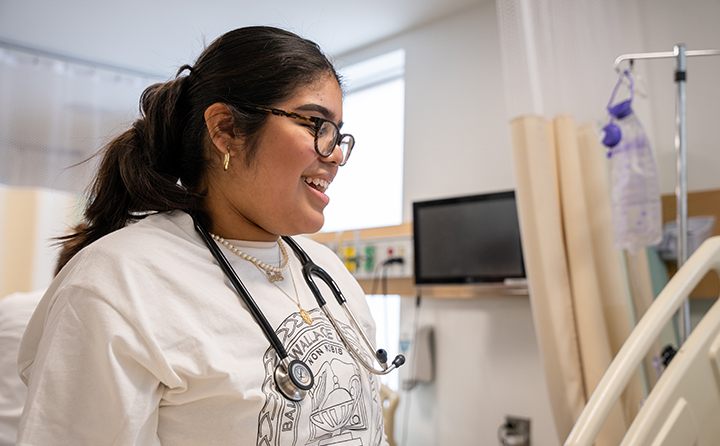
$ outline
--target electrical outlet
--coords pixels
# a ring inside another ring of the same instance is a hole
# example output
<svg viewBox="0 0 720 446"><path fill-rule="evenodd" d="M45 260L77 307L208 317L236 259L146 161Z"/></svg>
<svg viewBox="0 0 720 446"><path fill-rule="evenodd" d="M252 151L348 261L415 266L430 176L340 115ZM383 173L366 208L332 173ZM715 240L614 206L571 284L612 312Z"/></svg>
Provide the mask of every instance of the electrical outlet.
<svg viewBox="0 0 720 446"><path fill-rule="evenodd" d="M504 432L502 439L503 446L530 446L530 419L511 416L506 416L506 420Z"/></svg>
<svg viewBox="0 0 720 446"><path fill-rule="evenodd" d="M412 237L404 236L338 242L325 245L331 247L343 261L347 269L358 279L373 279L377 276L381 275L388 278L413 277L413 248ZM402 262L396 262L383 266L386 261L391 258L401 258Z"/></svg>
<svg viewBox="0 0 720 446"><path fill-rule="evenodd" d="M412 237L397 237L395 238L388 238L377 241L377 265L383 265L385 261L391 258L402 258L402 263L393 263L386 266L383 273L387 278L412 277L413 272L412 241Z"/></svg>

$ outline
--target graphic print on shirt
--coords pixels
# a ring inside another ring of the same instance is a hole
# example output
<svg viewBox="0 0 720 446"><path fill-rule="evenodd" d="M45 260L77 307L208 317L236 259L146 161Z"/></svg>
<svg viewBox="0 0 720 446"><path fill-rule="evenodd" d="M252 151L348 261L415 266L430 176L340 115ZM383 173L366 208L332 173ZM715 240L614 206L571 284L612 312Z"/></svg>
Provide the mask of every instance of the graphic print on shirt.
<svg viewBox="0 0 720 446"><path fill-rule="evenodd" d="M362 367L358 366L321 310L314 309L309 311L314 322L308 326L298 313L291 314L275 332L285 347L291 360L298 359L306 363L312 370L315 381L304 400L299 402L290 401L282 396L275 386L273 375L276 363L275 350L268 349L263 358L265 374L262 390L266 397L266 402L259 415L257 446L374 446L382 444L383 424L379 391L374 377ZM359 341L350 326L337 322L357 351ZM363 349L359 353L370 363L371 359Z"/></svg>

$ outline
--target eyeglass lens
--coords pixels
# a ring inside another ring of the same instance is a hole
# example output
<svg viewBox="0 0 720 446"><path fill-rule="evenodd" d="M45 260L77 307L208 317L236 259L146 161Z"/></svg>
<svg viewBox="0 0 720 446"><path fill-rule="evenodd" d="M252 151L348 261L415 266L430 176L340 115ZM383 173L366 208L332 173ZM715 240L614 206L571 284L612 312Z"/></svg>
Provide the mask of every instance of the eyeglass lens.
<svg viewBox="0 0 720 446"><path fill-rule="evenodd" d="M324 156L330 156L334 150L336 145L339 145L343 155L343 165L346 161L354 144L354 138L350 135L343 135L342 139L338 142L339 131L336 125L330 121L324 121L319 130L317 136L317 144L320 154Z"/></svg>

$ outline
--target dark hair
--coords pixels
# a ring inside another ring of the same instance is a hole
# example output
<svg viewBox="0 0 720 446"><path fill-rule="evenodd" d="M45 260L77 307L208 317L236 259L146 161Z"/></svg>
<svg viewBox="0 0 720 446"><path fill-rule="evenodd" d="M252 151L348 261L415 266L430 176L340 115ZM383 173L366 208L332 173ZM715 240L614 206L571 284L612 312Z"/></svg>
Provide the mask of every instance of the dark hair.
<svg viewBox="0 0 720 446"><path fill-rule="evenodd" d="M77 245L80 241L79 237L75 237L73 238L68 238L68 240L62 244L56 263L54 274L57 275L77 251ZM87 224L81 222L70 231L72 233L80 233L88 228Z"/></svg>
<svg viewBox="0 0 720 446"><path fill-rule="evenodd" d="M182 66L174 80L149 86L142 94L140 104L141 117L129 129L107 145L90 191L89 201L84 214L88 227L62 239L65 245L73 244L70 257L92 242L153 212L182 210L192 214L210 230L213 225L201 204L205 194L203 182L207 167L206 144L209 138L204 116L205 110L214 103L225 103L233 114L236 136L244 137L247 150L246 160L250 161L257 149L256 144L268 114L242 112L233 105L252 104L271 106L288 98L299 88L330 74L340 83L339 78L331 63L316 44L285 30L269 27L245 27L226 33L205 49L193 66Z"/></svg>

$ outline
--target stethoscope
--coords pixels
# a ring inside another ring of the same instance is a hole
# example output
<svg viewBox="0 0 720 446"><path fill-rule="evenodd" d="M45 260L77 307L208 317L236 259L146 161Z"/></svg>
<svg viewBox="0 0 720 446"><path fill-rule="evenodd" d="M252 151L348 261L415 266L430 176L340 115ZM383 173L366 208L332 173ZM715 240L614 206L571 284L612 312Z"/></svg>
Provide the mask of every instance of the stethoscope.
<svg viewBox="0 0 720 446"><path fill-rule="evenodd" d="M287 398L294 401L301 401L314 384L314 376L308 365L299 359L290 360L284 346L218 246L204 228L194 219L195 227L210 251L263 332L277 356L277 364L274 371L274 381L279 391ZM313 262L304 250L290 236L283 236L282 240L290 246L295 255L301 262L303 275L319 306L356 362L372 373L378 375L385 375L404 364L405 358L402 354L397 355L388 367L387 360L387 352L383 349L378 349L374 356L383 369L379 370L367 362L352 345L327 307L325 301L312 276L317 276L328 286L369 351L373 352L374 348L352 312L346 304L346 300L336 283L327 272Z"/></svg>

